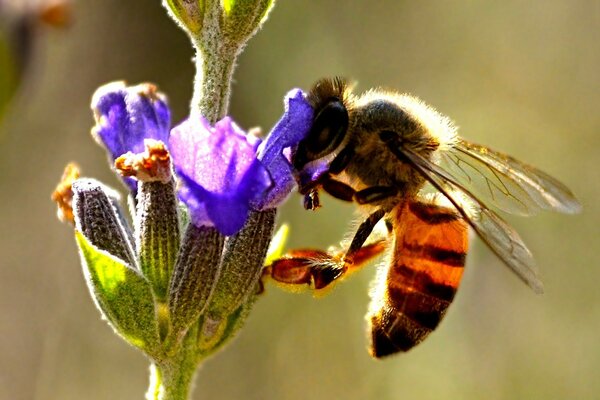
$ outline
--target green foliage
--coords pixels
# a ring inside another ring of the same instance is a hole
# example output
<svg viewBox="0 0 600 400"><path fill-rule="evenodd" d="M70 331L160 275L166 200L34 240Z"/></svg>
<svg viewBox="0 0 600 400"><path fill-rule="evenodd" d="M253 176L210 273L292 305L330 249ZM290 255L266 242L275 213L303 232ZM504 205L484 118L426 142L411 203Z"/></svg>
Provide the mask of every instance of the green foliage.
<svg viewBox="0 0 600 400"><path fill-rule="evenodd" d="M145 278L118 258L93 246L83 234L76 232L76 239L82 257L84 272L88 286L97 305L114 330L128 342L150 354L156 353L159 344L158 323L154 303L154 297L149 283Z"/></svg>

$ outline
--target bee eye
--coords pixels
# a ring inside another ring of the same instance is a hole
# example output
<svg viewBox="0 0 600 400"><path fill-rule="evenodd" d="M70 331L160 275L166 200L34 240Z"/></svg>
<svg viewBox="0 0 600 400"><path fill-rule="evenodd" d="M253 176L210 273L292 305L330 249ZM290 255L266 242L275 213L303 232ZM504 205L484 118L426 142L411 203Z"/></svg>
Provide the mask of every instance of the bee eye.
<svg viewBox="0 0 600 400"><path fill-rule="evenodd" d="M307 158L306 162L320 158L332 152L337 148L344 138L348 127L348 111L341 100L335 98L330 101L319 111L314 120L310 131L306 139L299 145L303 147Z"/></svg>

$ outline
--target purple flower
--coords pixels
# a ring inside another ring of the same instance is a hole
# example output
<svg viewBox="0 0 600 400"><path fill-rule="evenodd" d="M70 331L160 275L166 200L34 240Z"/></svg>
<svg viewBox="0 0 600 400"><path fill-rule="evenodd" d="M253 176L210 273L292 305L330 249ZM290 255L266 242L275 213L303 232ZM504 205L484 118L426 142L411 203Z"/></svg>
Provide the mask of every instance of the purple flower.
<svg viewBox="0 0 600 400"><path fill-rule="evenodd" d="M219 122L212 128L201 116L196 119L188 119L172 130L169 145L175 168L183 183L179 193L181 199L188 206L192 222L197 226L214 225L225 235L232 235L241 229L247 219L251 205L259 201L271 186L272 182L267 170L255 156L260 140L244 133L228 116Z"/></svg>
<svg viewBox="0 0 600 400"><path fill-rule="evenodd" d="M128 152L136 154L144 152L144 139L153 139L161 141L167 145L176 171L181 180L179 198L187 205L193 223L198 226L216 226L224 235L233 235L242 228L251 210L258 211L276 207L284 201L295 185L294 171L289 159L289 150L307 135L313 118L313 111L303 92L298 89L290 91L285 98L285 113L264 142L251 134L246 134L228 116L211 127L202 117L191 118L174 128L169 136L170 112L165 99L153 85L145 84L129 87L122 82L114 82L98 88L91 103L97 121L92 133L106 149L112 162L120 156ZM129 178L124 179L132 190L136 189L136 180Z"/></svg>
<svg viewBox="0 0 600 400"><path fill-rule="evenodd" d="M307 135L312 121L313 111L301 90L293 90L285 98L285 114L271 132L264 143L251 135L247 135L227 117L217 123L213 129L203 118L186 121L172 130L169 145L177 174L182 178L183 184L180 190L180 197L190 211L192 222L198 226L214 224L224 235L233 235L242 228L251 210L262 210L275 207L281 203L291 191L295 183L292 166L284 151L294 146Z"/></svg>
<svg viewBox="0 0 600 400"><path fill-rule="evenodd" d="M264 143L260 146L258 157L267 169L275 184L255 207L262 209L274 207L282 203L295 186L294 171L289 159L289 155L284 154L284 150L294 147L307 135L312 123L314 111L307 101L303 92L299 89L292 89L286 96L284 101L285 107L285 113L272 130Z"/></svg>
<svg viewBox="0 0 600 400"><path fill-rule="evenodd" d="M167 143L169 135L170 123L170 112L165 97L151 84L143 84L127 87L124 82L113 82L102 86L96 91L92 99L92 108L97 122L92 132L97 141L106 148L111 162L127 152L140 153L144 151L144 139L154 139ZM133 191L137 187L134 180L126 177L126 182Z"/></svg>

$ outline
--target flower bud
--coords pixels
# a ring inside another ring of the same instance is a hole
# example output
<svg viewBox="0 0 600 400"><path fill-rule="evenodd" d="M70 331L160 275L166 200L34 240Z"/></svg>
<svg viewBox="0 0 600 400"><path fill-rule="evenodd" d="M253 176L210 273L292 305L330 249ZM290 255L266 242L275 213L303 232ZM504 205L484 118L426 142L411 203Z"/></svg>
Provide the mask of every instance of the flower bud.
<svg viewBox="0 0 600 400"><path fill-rule="evenodd" d="M117 195L111 194L111 190L106 187L99 182L92 179L79 179L72 184L73 197L72 204L76 230L82 233L92 245L122 260L135 269L137 264L127 227L123 225L114 205L115 201L110 198Z"/></svg>
<svg viewBox="0 0 600 400"><path fill-rule="evenodd" d="M164 0L163 3L175 21L196 40L204 37L219 38L230 45L242 46L262 25L274 4L274 0L222 0L218 1L204 0Z"/></svg>
<svg viewBox="0 0 600 400"><path fill-rule="evenodd" d="M166 8L173 19L180 24L182 28L192 34L198 34L201 30L204 17L205 1L203 0L164 0L163 3Z"/></svg>
<svg viewBox="0 0 600 400"><path fill-rule="evenodd" d="M224 15L222 29L224 36L231 41L239 43L244 43L258 31L267 17L274 4L274 0L248 0L244 1L236 0L221 0Z"/></svg>

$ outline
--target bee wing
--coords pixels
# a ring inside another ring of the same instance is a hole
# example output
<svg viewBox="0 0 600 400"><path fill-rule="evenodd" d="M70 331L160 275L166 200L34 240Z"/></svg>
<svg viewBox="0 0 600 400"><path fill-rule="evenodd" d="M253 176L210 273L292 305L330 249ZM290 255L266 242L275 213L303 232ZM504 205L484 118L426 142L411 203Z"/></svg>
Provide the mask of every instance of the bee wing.
<svg viewBox="0 0 600 400"><path fill-rule="evenodd" d="M495 213L488 208L468 189L442 168L408 149L394 150L395 154L409 162L432 186L446 197L485 243L514 273L537 293L543 293L543 286L538 276L537 269L532 255L516 231L512 228Z"/></svg>
<svg viewBox="0 0 600 400"><path fill-rule="evenodd" d="M552 210L564 213L576 213L581 210L581 206L569 189L559 181L540 170L519 161L510 156L492 150L486 147L459 139L452 150L441 152L440 165L456 182L469 189L478 197L487 200L493 205L506 212L521 215L531 215L542 209L547 210Z"/></svg>

